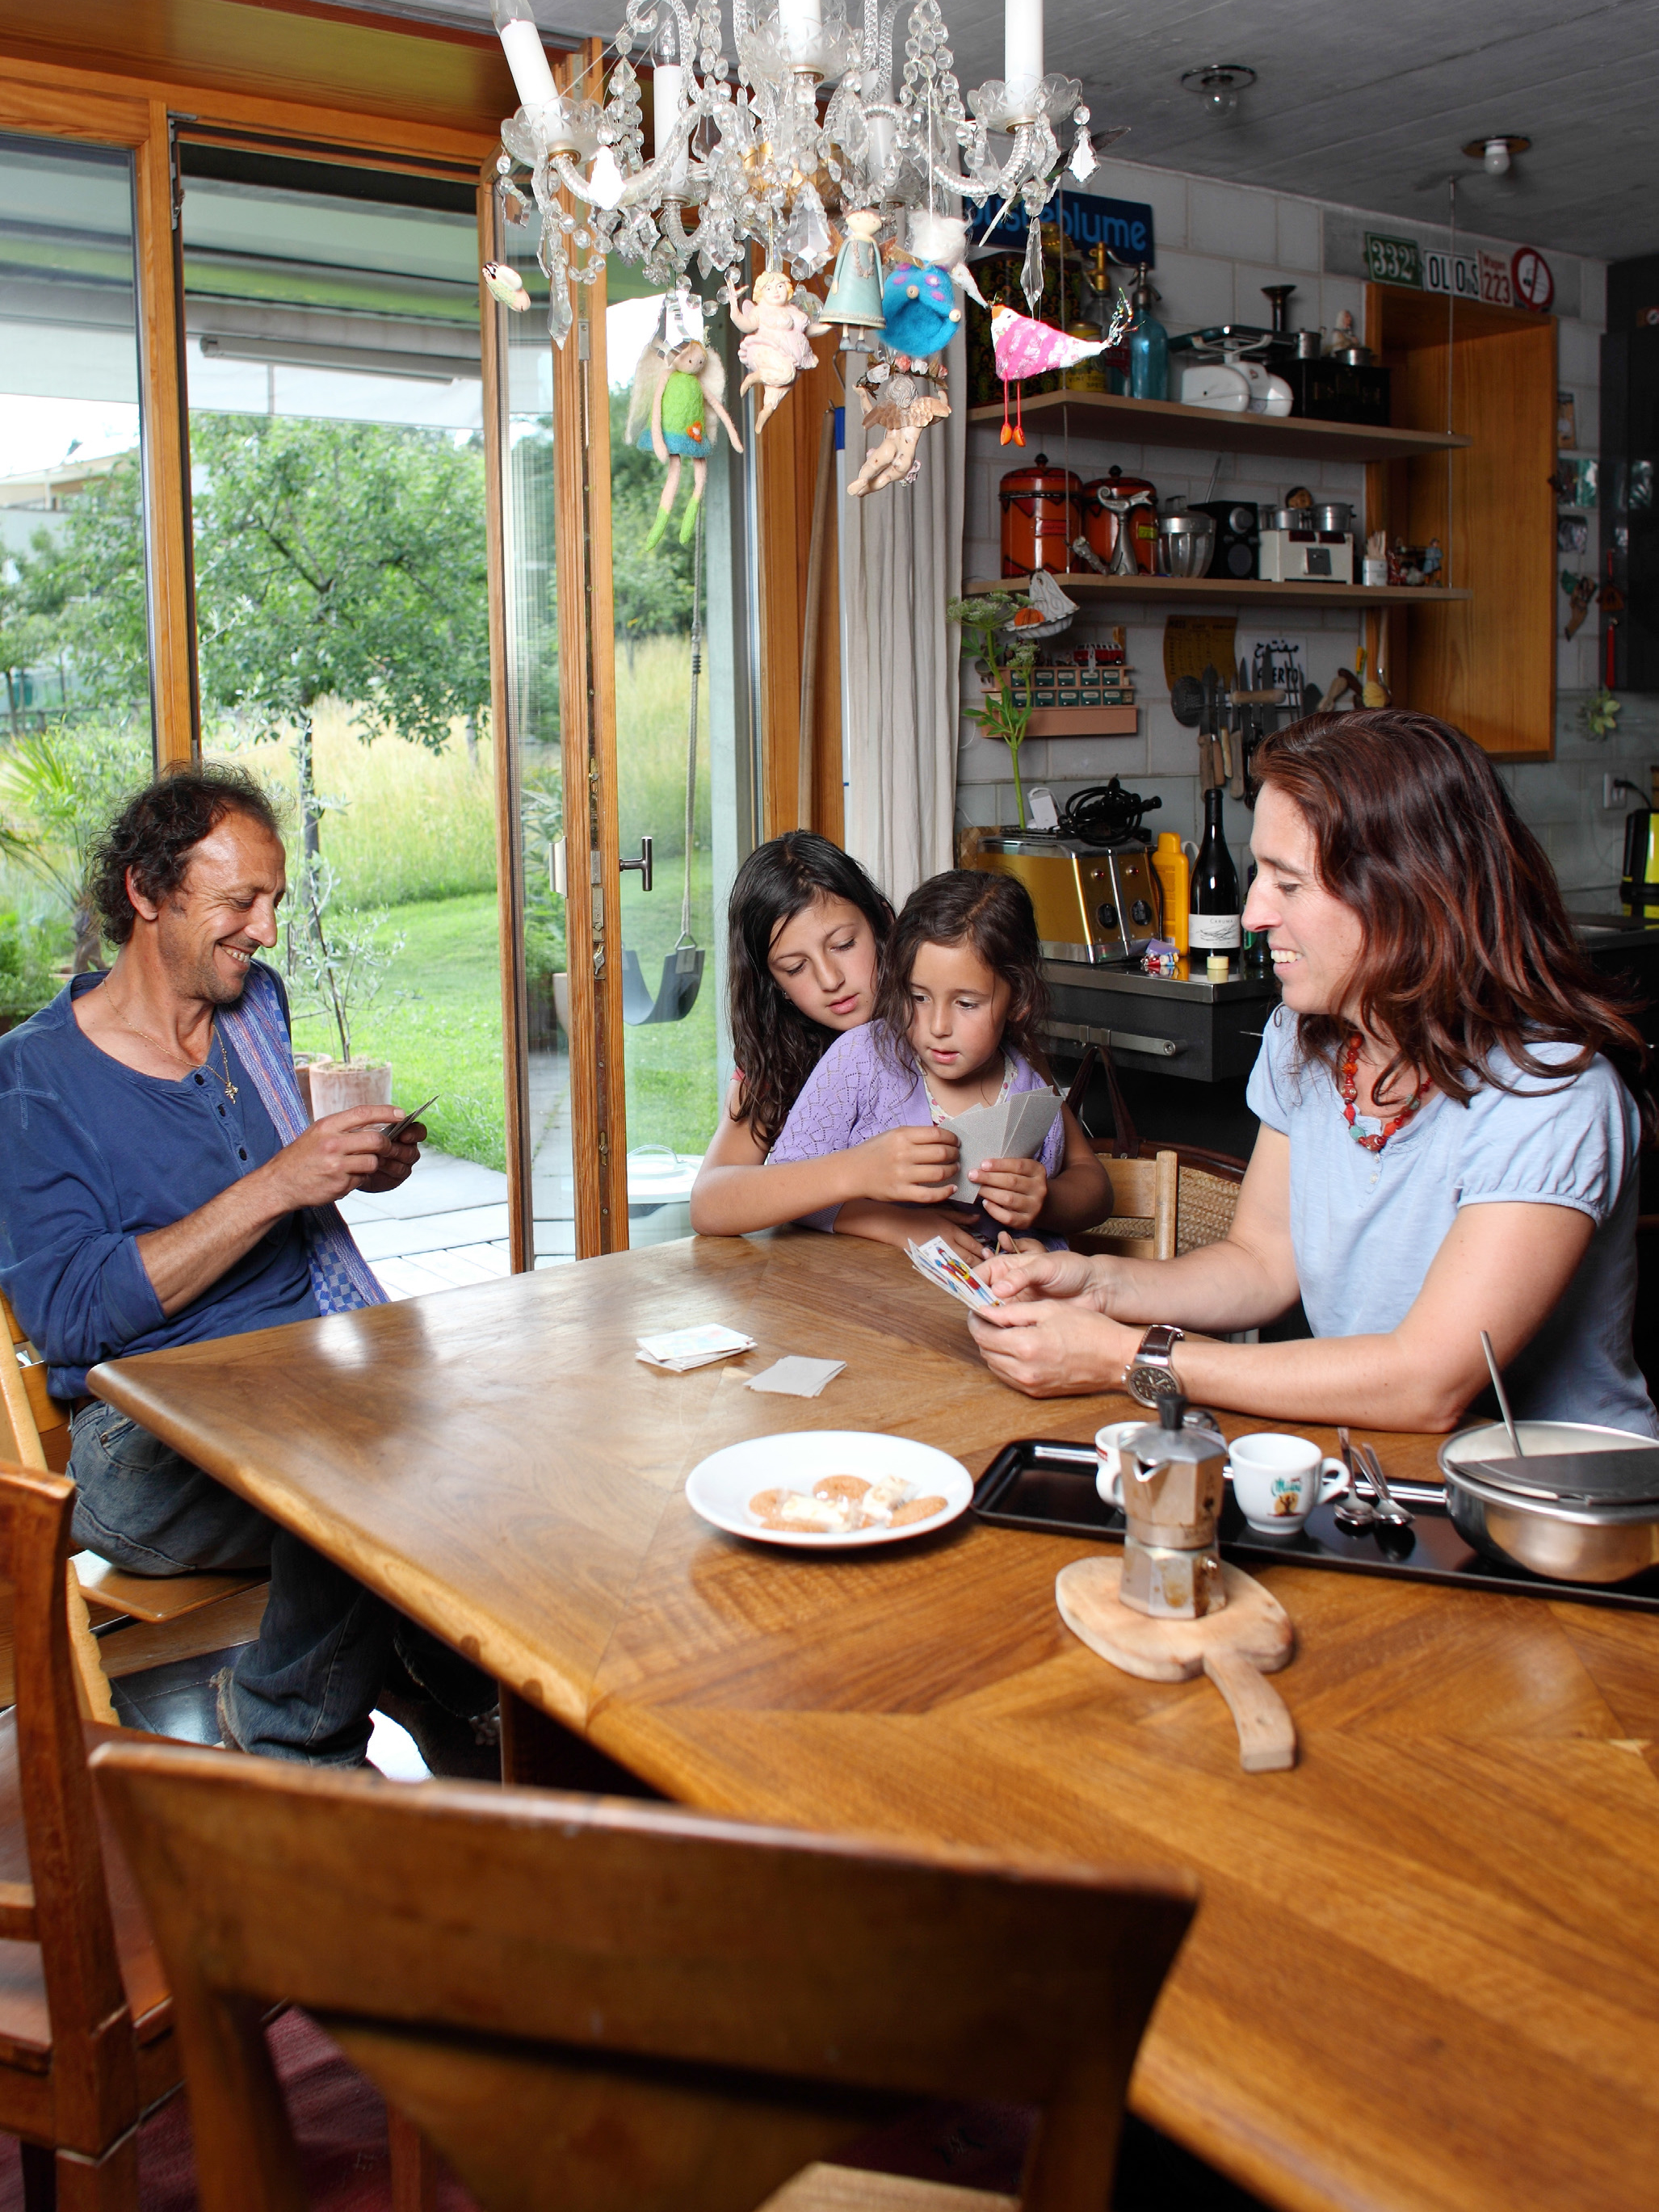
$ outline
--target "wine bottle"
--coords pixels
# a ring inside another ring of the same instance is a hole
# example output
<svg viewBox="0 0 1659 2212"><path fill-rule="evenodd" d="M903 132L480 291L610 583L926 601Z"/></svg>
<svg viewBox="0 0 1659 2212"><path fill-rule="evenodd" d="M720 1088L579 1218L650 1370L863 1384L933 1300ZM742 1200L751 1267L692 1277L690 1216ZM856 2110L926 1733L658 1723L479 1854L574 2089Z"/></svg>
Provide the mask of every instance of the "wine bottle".
<svg viewBox="0 0 1659 2212"><path fill-rule="evenodd" d="M1271 950L1266 932L1254 932L1247 928L1243 930L1243 968L1246 977L1254 980L1270 980L1272 974ZM1247 872L1246 903L1258 872L1254 862Z"/></svg>
<svg viewBox="0 0 1659 2212"><path fill-rule="evenodd" d="M1237 952L1242 942L1241 905L1237 870L1222 829L1223 788L1218 785L1205 792L1205 831L1191 874L1189 942L1193 954Z"/></svg>

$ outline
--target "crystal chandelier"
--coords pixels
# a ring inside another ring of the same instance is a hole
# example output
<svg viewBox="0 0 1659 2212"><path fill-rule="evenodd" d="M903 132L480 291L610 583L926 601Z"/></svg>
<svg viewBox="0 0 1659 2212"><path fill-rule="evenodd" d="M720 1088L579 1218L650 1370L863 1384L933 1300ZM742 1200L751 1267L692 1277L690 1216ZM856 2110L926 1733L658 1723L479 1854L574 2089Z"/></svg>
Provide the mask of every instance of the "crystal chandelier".
<svg viewBox="0 0 1659 2212"><path fill-rule="evenodd" d="M1043 282L1039 216L1055 189L1063 156L1058 134L1068 119L1076 129L1066 167L1080 184L1097 165L1078 81L1044 72L1042 0L1006 0L1005 75L963 98L939 0L912 0L896 88L892 39L900 0L864 0L860 32L846 21L846 0L782 0L762 12L733 0L734 68L723 52L720 0L628 0L603 104L556 86L527 0L493 0L494 17L522 105L503 125L500 184L509 222L529 220L532 211L512 181L515 163L526 168L541 226L538 259L551 288L548 328L562 346L573 324L572 287L592 283L614 251L668 292L686 289L694 258L703 276L738 270L753 240L771 265L800 279L816 275L831 257L830 209L880 208L895 224L902 208L938 208L946 194L1004 214L1018 204L1029 218L1023 287L1034 310ZM636 56L653 64L653 144L647 155Z"/></svg>

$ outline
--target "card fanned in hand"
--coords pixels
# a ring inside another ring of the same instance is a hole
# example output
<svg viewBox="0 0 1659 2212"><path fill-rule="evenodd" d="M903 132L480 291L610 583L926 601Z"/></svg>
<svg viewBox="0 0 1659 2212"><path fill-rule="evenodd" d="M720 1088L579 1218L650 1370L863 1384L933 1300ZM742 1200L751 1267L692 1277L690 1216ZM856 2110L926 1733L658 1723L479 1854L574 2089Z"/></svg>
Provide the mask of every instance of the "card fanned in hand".
<svg viewBox="0 0 1659 2212"><path fill-rule="evenodd" d="M935 1237L921 1246L908 1242L907 1248L912 1262L921 1274L970 1309L1000 1304L1001 1301L942 1237Z"/></svg>
<svg viewBox="0 0 1659 2212"><path fill-rule="evenodd" d="M683 1372L754 1349L756 1339L718 1324L705 1324L638 1339L637 1358L643 1362L674 1372Z"/></svg>
<svg viewBox="0 0 1659 2212"><path fill-rule="evenodd" d="M942 1122L940 1126L957 1137L960 1147L957 1179L953 1195L958 1201L972 1204L980 1197L979 1187L968 1180L970 1170L994 1159L1033 1158L1039 1153L1060 1109L1060 1102L1052 1092L1039 1091L1016 1094L994 1104L970 1109Z"/></svg>

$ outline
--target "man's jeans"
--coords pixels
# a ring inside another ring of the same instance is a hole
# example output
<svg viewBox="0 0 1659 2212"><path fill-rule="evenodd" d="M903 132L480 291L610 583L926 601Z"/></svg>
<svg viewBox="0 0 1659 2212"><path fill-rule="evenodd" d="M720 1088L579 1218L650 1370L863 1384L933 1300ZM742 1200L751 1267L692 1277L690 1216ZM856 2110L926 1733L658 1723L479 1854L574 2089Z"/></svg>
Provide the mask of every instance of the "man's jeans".
<svg viewBox="0 0 1659 2212"><path fill-rule="evenodd" d="M449 1711L466 1718L487 1710L496 1696L494 1682L295 1536L208 1476L130 1419L95 1402L74 1417L69 1474L77 1486L73 1541L129 1572L161 1577L193 1570L270 1570L270 1590L259 1638L244 1650L223 1692L223 1710L240 1748L265 1755L322 1765L359 1765L365 1759L373 1706L395 1658Z"/></svg>

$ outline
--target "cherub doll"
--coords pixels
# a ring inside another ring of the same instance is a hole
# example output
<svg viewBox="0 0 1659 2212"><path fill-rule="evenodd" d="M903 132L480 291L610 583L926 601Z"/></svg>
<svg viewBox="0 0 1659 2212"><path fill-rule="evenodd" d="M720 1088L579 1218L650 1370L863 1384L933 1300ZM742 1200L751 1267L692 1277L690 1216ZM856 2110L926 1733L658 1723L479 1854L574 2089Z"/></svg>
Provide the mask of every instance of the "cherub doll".
<svg viewBox="0 0 1659 2212"><path fill-rule="evenodd" d="M654 337L642 353L633 383L626 434L643 451L652 452L667 471L657 514L645 542L647 550L655 545L665 531L679 488L683 458L692 460L693 491L680 524L680 543L690 543L706 485L711 438L705 410L712 412L724 427L735 451L743 453L740 437L724 406L725 372L721 361L698 340L689 340L670 349Z"/></svg>
<svg viewBox="0 0 1659 2212"><path fill-rule="evenodd" d="M740 397L759 384L765 391L755 423L757 434L793 382L797 373L818 365L807 339L827 333L831 325L815 319L793 302L794 286L782 270L768 267L756 279L750 304L740 304L741 286L729 280L726 295L733 323L745 333L738 347L738 358L748 372L739 389ZM811 294L802 295L815 312L819 303Z"/></svg>
<svg viewBox="0 0 1659 2212"><path fill-rule="evenodd" d="M917 466L916 449L922 429L931 422L948 416L951 410L943 393L944 362L899 353L874 359L856 386L866 424L881 428L886 434L866 454L858 477L848 487L849 497L862 497L870 491L909 478Z"/></svg>

